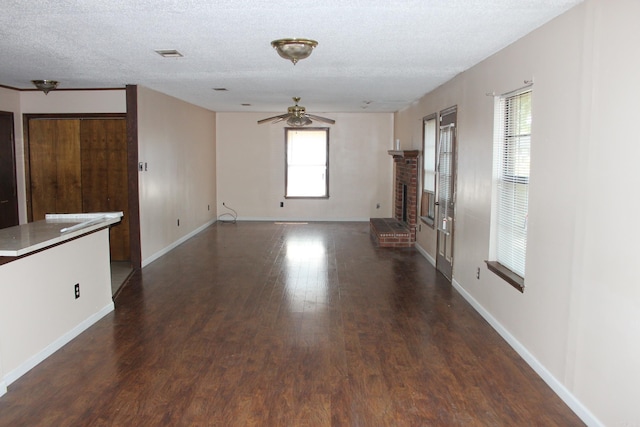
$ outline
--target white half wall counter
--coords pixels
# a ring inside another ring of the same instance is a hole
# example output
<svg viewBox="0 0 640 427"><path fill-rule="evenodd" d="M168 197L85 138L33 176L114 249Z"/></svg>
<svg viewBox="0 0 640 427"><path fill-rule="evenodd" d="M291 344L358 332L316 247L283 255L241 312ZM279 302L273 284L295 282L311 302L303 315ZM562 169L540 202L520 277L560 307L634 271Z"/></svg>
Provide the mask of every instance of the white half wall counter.
<svg viewBox="0 0 640 427"><path fill-rule="evenodd" d="M111 291L111 282L109 244L109 226L122 220L122 211L104 213L48 215L47 219L0 230L0 395L4 394L10 384L114 309Z"/></svg>

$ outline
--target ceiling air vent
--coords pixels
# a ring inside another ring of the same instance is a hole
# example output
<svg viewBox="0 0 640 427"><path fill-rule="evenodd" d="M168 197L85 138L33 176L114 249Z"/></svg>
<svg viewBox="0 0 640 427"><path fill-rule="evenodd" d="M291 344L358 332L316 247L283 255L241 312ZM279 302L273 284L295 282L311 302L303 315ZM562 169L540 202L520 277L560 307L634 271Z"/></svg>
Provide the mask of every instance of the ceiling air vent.
<svg viewBox="0 0 640 427"><path fill-rule="evenodd" d="M172 58L183 57L181 53L174 49L171 49L167 50L156 50L154 51L160 55L160 56L168 58Z"/></svg>

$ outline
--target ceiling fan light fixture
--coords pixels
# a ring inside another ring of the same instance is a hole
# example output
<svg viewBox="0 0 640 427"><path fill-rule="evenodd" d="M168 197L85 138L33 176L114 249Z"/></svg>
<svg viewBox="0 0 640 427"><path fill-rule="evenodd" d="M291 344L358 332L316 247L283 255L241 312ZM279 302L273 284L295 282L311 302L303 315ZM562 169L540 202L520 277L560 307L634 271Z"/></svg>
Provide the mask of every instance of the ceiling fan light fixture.
<svg viewBox="0 0 640 427"><path fill-rule="evenodd" d="M32 80L32 82L36 87L37 88L45 93L45 96L50 91L56 89L57 86L59 82L54 80L48 80L44 79L46 80Z"/></svg>
<svg viewBox="0 0 640 427"><path fill-rule="evenodd" d="M297 104L301 99L298 97L292 97L295 105L288 107L287 113L263 119L257 121L258 124L269 123L278 123L282 121L286 121L286 124L293 127L303 127L312 124L314 120L330 124L335 124L335 120L311 114L306 113L306 108Z"/></svg>
<svg viewBox="0 0 640 427"><path fill-rule="evenodd" d="M313 49L317 46L318 42L314 40L299 38L285 38L272 41L271 44L282 58L289 60L295 65L300 60L308 57L312 53Z"/></svg>
<svg viewBox="0 0 640 427"><path fill-rule="evenodd" d="M295 127L301 127L306 126L312 123L312 120L310 119L306 116L291 116L287 119L286 123L290 126Z"/></svg>

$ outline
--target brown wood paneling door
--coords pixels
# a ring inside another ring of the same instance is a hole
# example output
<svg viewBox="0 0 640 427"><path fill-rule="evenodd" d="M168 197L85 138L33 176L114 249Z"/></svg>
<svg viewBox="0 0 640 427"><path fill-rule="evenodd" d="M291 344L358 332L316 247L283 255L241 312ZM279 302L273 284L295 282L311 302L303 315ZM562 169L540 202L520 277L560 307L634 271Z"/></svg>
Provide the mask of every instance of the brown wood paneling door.
<svg viewBox="0 0 640 427"><path fill-rule="evenodd" d="M124 216L121 222L111 227L110 232L110 241L111 259L115 261L124 261L130 259L127 178L127 154L126 123L125 119L82 119L80 128L81 136L82 190L83 212L123 211Z"/></svg>
<svg viewBox="0 0 640 427"><path fill-rule="evenodd" d="M111 260L116 261L130 261L130 246L128 207L127 162L127 145L126 122L124 118L75 118L29 118L28 123L29 170L30 184L28 188L30 202L29 217L32 221L44 219L46 213L122 211L124 216L122 221L110 228L110 242Z"/></svg>
<svg viewBox="0 0 640 427"><path fill-rule="evenodd" d="M35 221L44 219L46 213L73 213L82 211L80 137L80 120L72 119L59 120L39 119L29 121L29 153L30 175L30 197L31 203L30 220Z"/></svg>
<svg viewBox="0 0 640 427"><path fill-rule="evenodd" d="M19 225L18 210L16 174L15 151L15 143L13 129L13 113L9 112L0 112L0 228L4 228Z"/></svg>

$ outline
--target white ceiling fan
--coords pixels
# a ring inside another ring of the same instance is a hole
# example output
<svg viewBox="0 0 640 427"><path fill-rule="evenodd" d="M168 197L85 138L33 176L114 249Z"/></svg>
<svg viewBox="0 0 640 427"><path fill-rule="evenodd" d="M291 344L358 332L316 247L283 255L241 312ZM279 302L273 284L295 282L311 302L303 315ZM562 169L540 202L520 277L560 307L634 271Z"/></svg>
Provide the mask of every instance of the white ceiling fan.
<svg viewBox="0 0 640 427"><path fill-rule="evenodd" d="M269 122L273 124L285 120L289 126L298 127L302 127L311 124L314 120L330 124L335 124L335 120L307 113L305 107L297 105L301 97L292 97L296 105L288 107L288 111L287 113L260 120L256 123L261 124Z"/></svg>

